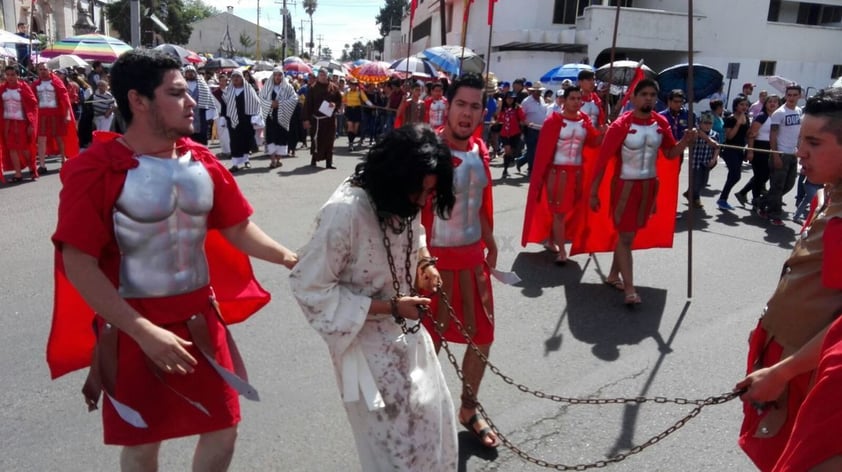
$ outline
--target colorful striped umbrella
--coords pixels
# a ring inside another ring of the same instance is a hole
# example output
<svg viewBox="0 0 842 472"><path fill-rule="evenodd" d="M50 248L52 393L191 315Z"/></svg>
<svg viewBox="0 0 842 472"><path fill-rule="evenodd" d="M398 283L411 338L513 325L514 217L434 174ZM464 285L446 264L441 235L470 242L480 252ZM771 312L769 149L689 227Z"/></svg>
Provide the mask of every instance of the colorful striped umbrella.
<svg viewBox="0 0 842 472"><path fill-rule="evenodd" d="M375 62L370 62L352 70L351 74L364 84L375 84L387 81L395 71L389 69L390 63L377 61Z"/></svg>
<svg viewBox="0 0 842 472"><path fill-rule="evenodd" d="M50 58L65 54L73 54L89 61L99 61L107 63L113 63L122 54L133 49L131 46L120 40L115 38L98 34L84 34L63 39L54 43L40 52L40 56Z"/></svg>
<svg viewBox="0 0 842 472"><path fill-rule="evenodd" d="M292 61L283 65L283 71L293 74L308 74L313 72L312 68L308 65L302 62L298 62Z"/></svg>

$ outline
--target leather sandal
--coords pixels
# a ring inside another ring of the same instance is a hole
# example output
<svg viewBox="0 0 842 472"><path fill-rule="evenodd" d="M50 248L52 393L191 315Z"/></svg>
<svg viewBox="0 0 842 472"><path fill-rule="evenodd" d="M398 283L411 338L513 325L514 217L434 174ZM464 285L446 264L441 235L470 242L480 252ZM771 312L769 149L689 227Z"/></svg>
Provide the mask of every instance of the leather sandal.
<svg viewBox="0 0 842 472"><path fill-rule="evenodd" d="M605 279L603 282L604 284L614 288L615 289L623 292L625 287L623 281L619 279L613 280Z"/></svg>
<svg viewBox="0 0 842 472"><path fill-rule="evenodd" d="M624 302L626 306L631 307L638 305L642 303L642 299L640 297L637 293L633 293L631 294L626 294L625 297Z"/></svg>
<svg viewBox="0 0 842 472"><path fill-rule="evenodd" d="M476 426L481 419L478 413L475 413L469 420L464 422L460 421L461 425L474 435L484 447L493 449L498 447L501 443L500 439L497 437L495 442L491 444L486 444L485 439L494 432L492 430L489 426L484 427L477 431Z"/></svg>

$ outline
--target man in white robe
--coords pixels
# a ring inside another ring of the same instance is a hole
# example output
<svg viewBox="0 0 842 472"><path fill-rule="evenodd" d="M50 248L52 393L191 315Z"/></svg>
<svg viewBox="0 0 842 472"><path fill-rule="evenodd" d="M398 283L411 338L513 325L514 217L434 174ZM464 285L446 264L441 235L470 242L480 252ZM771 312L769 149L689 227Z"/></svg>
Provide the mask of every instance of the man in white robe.
<svg viewBox="0 0 842 472"><path fill-rule="evenodd" d="M393 131L371 151L354 176L342 183L318 213L313 238L299 253L299 263L289 278L292 291L310 324L327 341L341 395L355 438L363 471L456 471L458 454L453 404L430 336L417 320L431 299L414 295L414 285L431 290L441 281L426 247L425 233L417 215L424 202L435 192L442 213L448 215L453 201L451 155L431 130L418 126ZM394 257L394 273L400 288L396 295L387 253ZM417 269L415 274L405 274L407 265ZM407 283L415 275L422 282Z"/></svg>

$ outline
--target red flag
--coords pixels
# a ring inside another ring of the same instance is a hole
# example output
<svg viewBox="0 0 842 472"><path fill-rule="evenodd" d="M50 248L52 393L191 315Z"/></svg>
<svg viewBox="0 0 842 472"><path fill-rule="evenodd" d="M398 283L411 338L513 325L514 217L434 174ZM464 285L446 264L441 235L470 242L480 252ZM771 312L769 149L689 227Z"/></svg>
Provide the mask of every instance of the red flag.
<svg viewBox="0 0 842 472"><path fill-rule="evenodd" d="M409 26L411 31L414 21L414 17L417 6L417 0L411 0L410 9L410 22Z"/></svg>
<svg viewBox="0 0 842 472"><path fill-rule="evenodd" d="M634 89L638 83L644 78L644 72L642 68L642 62L637 66L639 67L635 70L635 74L619 106L621 110L622 110L631 97Z"/></svg>
<svg viewBox="0 0 842 472"><path fill-rule="evenodd" d="M498 1L496 0L489 0L488 20L488 24L490 27L493 23L494 11L494 4Z"/></svg>

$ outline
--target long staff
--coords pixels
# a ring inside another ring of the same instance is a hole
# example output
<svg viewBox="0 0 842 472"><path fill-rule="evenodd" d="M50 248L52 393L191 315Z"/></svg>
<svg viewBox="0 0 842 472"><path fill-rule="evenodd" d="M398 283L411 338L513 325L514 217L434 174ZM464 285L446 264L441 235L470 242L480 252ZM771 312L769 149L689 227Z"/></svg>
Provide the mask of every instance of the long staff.
<svg viewBox="0 0 842 472"><path fill-rule="evenodd" d="M695 127L694 118L694 73L693 50L693 0L688 0L688 60L687 83L686 82L689 106L688 117L688 129L692 129ZM688 218L686 219L688 242L687 283L687 298L692 298L693 290L692 280L693 266L693 227L695 210L693 204L689 205ZM692 163L692 159L695 143L691 143L689 150L691 165L689 165L688 180L688 187L690 193L694 187L695 172Z"/></svg>

